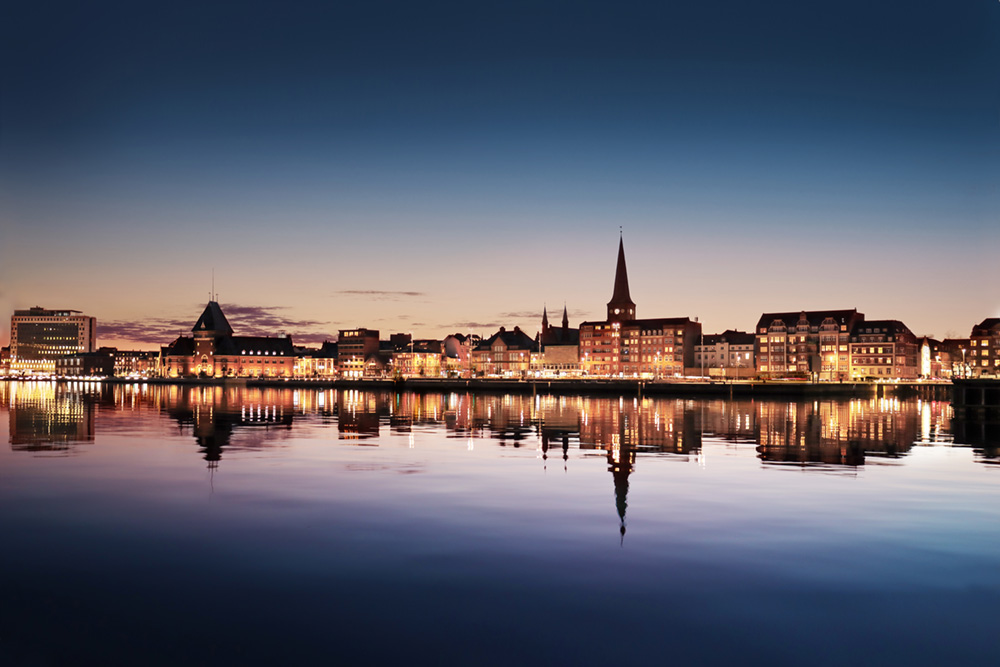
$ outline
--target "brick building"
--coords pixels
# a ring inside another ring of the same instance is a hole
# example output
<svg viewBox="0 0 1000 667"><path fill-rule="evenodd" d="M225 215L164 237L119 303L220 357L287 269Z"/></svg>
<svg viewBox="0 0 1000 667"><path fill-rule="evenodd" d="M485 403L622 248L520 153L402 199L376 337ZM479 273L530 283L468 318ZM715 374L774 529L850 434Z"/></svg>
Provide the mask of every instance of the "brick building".
<svg viewBox="0 0 1000 667"><path fill-rule="evenodd" d="M630 296L623 242L620 238L613 295L607 306L607 320L580 324L579 358L583 374L610 377L643 377L652 378L683 375L686 368L693 368L695 359L695 346L701 334L701 324L685 318L636 319L636 306Z"/></svg>
<svg viewBox="0 0 1000 667"><path fill-rule="evenodd" d="M273 337L233 336L233 330L217 302L210 301L192 329L192 337L181 336L162 350L162 373L168 377L198 376L203 377L291 377L294 371L296 357L291 338L286 336Z"/></svg>
<svg viewBox="0 0 1000 667"><path fill-rule="evenodd" d="M853 310L806 311L762 314L755 329L757 344L757 374L764 377L809 377L814 375L822 380L847 380L850 376L850 338L856 324L864 320L864 315Z"/></svg>
<svg viewBox="0 0 1000 667"><path fill-rule="evenodd" d="M902 322L895 320L858 321L851 332L850 359L852 380L907 379L915 379L921 375L920 341Z"/></svg>

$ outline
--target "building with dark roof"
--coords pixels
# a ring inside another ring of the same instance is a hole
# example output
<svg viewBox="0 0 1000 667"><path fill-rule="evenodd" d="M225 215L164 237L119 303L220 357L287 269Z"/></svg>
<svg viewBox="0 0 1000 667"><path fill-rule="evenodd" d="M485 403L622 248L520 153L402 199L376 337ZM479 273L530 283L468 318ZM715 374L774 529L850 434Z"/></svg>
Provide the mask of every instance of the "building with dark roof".
<svg viewBox="0 0 1000 667"><path fill-rule="evenodd" d="M764 377L807 377L812 376L827 380L847 380L850 376L850 356L849 349L851 333L857 323L864 321L864 314L851 310L804 311L762 314L755 329L757 344L757 373Z"/></svg>
<svg viewBox="0 0 1000 667"><path fill-rule="evenodd" d="M444 352L442 341L429 339L410 339L393 347L391 358L391 363L394 372L407 377L437 377L441 375Z"/></svg>
<svg viewBox="0 0 1000 667"><path fill-rule="evenodd" d="M728 330L720 334L704 334L695 346L695 366L706 371L702 375L737 376L756 374L756 359L755 355L756 339L754 333L732 330Z"/></svg>
<svg viewBox="0 0 1000 667"><path fill-rule="evenodd" d="M576 374L580 372L579 351L580 329L569 327L568 312L564 305L561 326L550 326L547 315L547 308L543 308L542 327L538 337L539 351L535 368L542 373L548 375L557 375Z"/></svg>
<svg viewBox="0 0 1000 667"><path fill-rule="evenodd" d="M896 320L857 321L852 330L850 340L850 375L852 380L915 379L920 375L920 344L915 335L901 322Z"/></svg>
<svg viewBox="0 0 1000 667"><path fill-rule="evenodd" d="M642 377L651 378L681 375L695 366L695 346L701 334L701 324L686 317L674 318L636 319L636 306L630 296L623 242L620 238L613 294L607 305L607 320L581 323L579 335L579 360L583 374L611 377Z"/></svg>
<svg viewBox="0 0 1000 667"><path fill-rule="evenodd" d="M1000 318L986 318L973 328L970 336L968 362L971 373L974 377L995 376L1000 375Z"/></svg>
<svg viewBox="0 0 1000 667"><path fill-rule="evenodd" d="M472 351L472 365L475 373L489 376L524 377L531 367L532 356L538 352L538 342L516 327L511 331L501 328L489 338L480 342Z"/></svg>
<svg viewBox="0 0 1000 667"><path fill-rule="evenodd" d="M217 302L210 301L192 329L192 337L182 336L162 350L163 374L169 377L292 377L295 368L296 354L290 337L233 336L233 330Z"/></svg>

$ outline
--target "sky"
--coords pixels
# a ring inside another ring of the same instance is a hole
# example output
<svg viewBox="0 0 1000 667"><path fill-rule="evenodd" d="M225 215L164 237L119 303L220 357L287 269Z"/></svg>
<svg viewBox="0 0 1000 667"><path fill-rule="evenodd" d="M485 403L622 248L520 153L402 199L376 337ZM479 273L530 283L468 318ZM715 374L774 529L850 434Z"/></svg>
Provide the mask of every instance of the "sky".
<svg viewBox="0 0 1000 667"><path fill-rule="evenodd" d="M100 344L152 349L191 329L213 290L238 335L291 334L295 343L316 345L345 328L365 327L435 339L454 332L492 334L500 325L538 331L543 306L557 322L565 304L572 324L603 318L612 290L619 234L623 236L638 317L698 317L707 332L752 328L762 312L857 308L870 319L900 319L919 335L967 336L973 324L1000 314L1000 7L998 0L678 2L233 2L98 2L7 3L0 15L0 345L9 340L9 313L30 306L77 309L98 319Z"/></svg>

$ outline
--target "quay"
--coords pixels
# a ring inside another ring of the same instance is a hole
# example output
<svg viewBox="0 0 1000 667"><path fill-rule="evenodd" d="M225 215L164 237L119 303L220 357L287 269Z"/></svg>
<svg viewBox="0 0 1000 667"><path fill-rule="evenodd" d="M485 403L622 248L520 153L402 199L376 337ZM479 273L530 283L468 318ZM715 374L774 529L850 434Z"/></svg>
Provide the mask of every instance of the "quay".
<svg viewBox="0 0 1000 667"><path fill-rule="evenodd" d="M892 396L906 397L913 396L933 400L949 400L952 396L952 382L942 381L882 383L878 382L814 382L795 380L656 380L577 378L562 379L424 378L307 379L303 378L152 378L141 380L122 378L105 378L103 382L118 384L146 383L167 385L276 387L325 389L329 388L382 391L409 391L426 393L451 392L575 395L665 396L749 398L761 397L816 398L862 398Z"/></svg>

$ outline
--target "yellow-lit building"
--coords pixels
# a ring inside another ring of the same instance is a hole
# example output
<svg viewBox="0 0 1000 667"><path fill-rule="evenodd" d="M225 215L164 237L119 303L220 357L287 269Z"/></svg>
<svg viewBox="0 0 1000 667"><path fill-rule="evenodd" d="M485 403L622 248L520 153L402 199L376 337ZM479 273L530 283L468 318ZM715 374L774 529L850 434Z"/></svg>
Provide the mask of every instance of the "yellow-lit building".
<svg viewBox="0 0 1000 667"><path fill-rule="evenodd" d="M217 302L210 301L193 328L191 337L179 337L162 351L163 362L162 373L168 377L291 377L294 373L296 357L291 338L287 336L271 337L233 336L233 330Z"/></svg>

